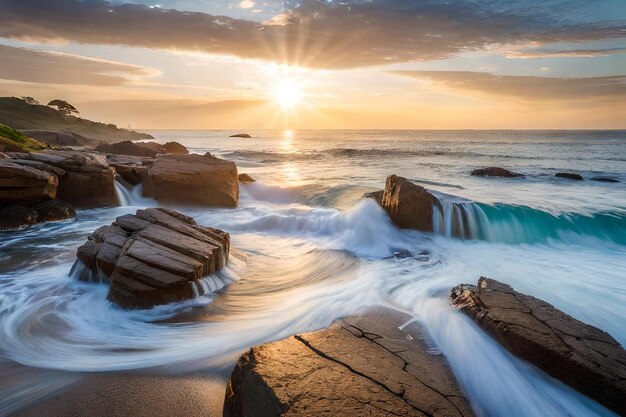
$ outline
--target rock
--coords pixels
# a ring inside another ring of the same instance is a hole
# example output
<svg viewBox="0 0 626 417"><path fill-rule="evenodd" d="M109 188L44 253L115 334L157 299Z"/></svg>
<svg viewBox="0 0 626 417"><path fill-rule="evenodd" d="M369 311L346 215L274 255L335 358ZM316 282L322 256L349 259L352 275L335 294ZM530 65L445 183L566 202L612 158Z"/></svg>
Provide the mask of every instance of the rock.
<svg viewBox="0 0 626 417"><path fill-rule="evenodd" d="M593 181L609 183L619 183L620 181L614 178L608 177L594 177L590 179Z"/></svg>
<svg viewBox="0 0 626 417"><path fill-rule="evenodd" d="M365 198L369 198L374 200L380 204L382 203L382 199L384 194L384 190L379 190L377 191L365 193L363 197Z"/></svg>
<svg viewBox="0 0 626 417"><path fill-rule="evenodd" d="M103 155L80 151L46 151L32 153L26 158L62 169L67 173L58 177L59 181L57 195L58 199L69 202L72 206L83 208L109 206L114 206L118 204L115 188L115 173Z"/></svg>
<svg viewBox="0 0 626 417"><path fill-rule="evenodd" d="M227 417L268 417L288 415L334 416L472 416L473 413L442 356L433 356L426 353L426 342L418 327L412 326L409 332L400 330L399 326L407 322L411 317L386 309L381 309L362 316L339 320L326 329L316 332L297 335L284 340L252 348L241 357L233 370L227 387L223 415Z"/></svg>
<svg viewBox="0 0 626 417"><path fill-rule="evenodd" d="M473 319L513 354L535 365L553 377L558 379L621 415L626 415L626 352L613 337L599 329L579 321L564 313L544 301L514 291L510 286L481 276L476 287L470 286L455 287L451 292L452 304Z"/></svg>
<svg viewBox="0 0 626 417"><path fill-rule="evenodd" d="M238 134L234 134L229 136L229 137L240 138L252 138L252 136L248 134L244 133L240 133Z"/></svg>
<svg viewBox="0 0 626 417"><path fill-rule="evenodd" d="M506 169L499 167L489 167L487 168L477 169L471 172L471 176L494 177L492 176L499 177L513 178L516 177L524 177L523 174L516 173Z"/></svg>
<svg viewBox="0 0 626 417"><path fill-rule="evenodd" d="M107 153L127 155L137 156L154 157L160 153L165 153L165 148L161 145L155 142L142 142L123 141L115 143L100 143L95 149L100 152Z"/></svg>
<svg viewBox="0 0 626 417"><path fill-rule="evenodd" d="M224 207L234 207L238 204L239 190L239 184L236 166L234 162L221 159L210 156L193 155L159 155L147 172L144 178L143 192L144 196L152 197L160 201L184 204Z"/></svg>
<svg viewBox="0 0 626 417"><path fill-rule="evenodd" d="M9 205L0 209L0 230L19 230L34 224L37 222L38 213L33 209L21 206L13 205Z"/></svg>
<svg viewBox="0 0 626 417"><path fill-rule="evenodd" d="M73 207L67 202L56 200L49 200L38 204L34 209L38 214L37 222L39 223L46 222L59 221L76 218L76 213Z"/></svg>
<svg viewBox="0 0 626 417"><path fill-rule="evenodd" d="M256 182L256 180L254 179L246 173L243 173L238 175L238 179L240 183L247 183Z"/></svg>
<svg viewBox="0 0 626 417"><path fill-rule="evenodd" d="M94 140L70 131L33 130L23 130L22 132L26 135L46 143L53 146L82 146L91 145L96 142Z"/></svg>
<svg viewBox="0 0 626 417"><path fill-rule="evenodd" d="M56 197L59 183L57 176L51 173L28 166L21 165L10 159L5 159L0 160L0 205L18 204L27 206Z"/></svg>
<svg viewBox="0 0 626 417"><path fill-rule="evenodd" d="M149 168L148 166L122 165L118 165L114 167L116 173L125 181L129 184L133 185L137 185L141 183Z"/></svg>
<svg viewBox="0 0 626 417"><path fill-rule="evenodd" d="M392 175L387 178L385 188L379 203L388 214L393 222L398 226L402 228L406 228L429 232L433 231L433 205L438 203L437 199L426 189L411 182L405 178ZM375 194L376 198L381 194Z"/></svg>
<svg viewBox="0 0 626 417"><path fill-rule="evenodd" d="M120 306L127 308L146 308L161 304L193 298L204 291L198 280L221 269L227 261L230 247L230 239L229 234L220 230L197 225L193 219L172 210L151 208L137 211L135 215L126 215L118 217L110 226L102 226L89 236L87 242L77 250L78 261L75 265L74 271L83 266L84 270L79 273L78 278L83 280L110 281L108 299ZM215 281L216 288L224 281Z"/></svg>
<svg viewBox="0 0 626 417"><path fill-rule="evenodd" d="M555 173L555 177L576 180L580 181L584 179L583 178L581 175L573 173L557 173L556 175Z"/></svg>
<svg viewBox="0 0 626 417"><path fill-rule="evenodd" d="M165 153L178 154L188 154L189 152L187 148L183 145L177 142L173 141L164 144L163 147L166 151Z"/></svg>

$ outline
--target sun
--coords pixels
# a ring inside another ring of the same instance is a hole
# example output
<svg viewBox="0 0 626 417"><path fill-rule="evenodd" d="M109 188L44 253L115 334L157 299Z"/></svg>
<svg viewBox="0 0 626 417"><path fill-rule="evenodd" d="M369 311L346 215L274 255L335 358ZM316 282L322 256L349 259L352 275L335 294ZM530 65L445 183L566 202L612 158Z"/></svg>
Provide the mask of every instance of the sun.
<svg viewBox="0 0 626 417"><path fill-rule="evenodd" d="M297 83L290 79L287 79L277 82L273 92L275 101L285 110L291 110L298 106L301 103L303 96L302 90Z"/></svg>

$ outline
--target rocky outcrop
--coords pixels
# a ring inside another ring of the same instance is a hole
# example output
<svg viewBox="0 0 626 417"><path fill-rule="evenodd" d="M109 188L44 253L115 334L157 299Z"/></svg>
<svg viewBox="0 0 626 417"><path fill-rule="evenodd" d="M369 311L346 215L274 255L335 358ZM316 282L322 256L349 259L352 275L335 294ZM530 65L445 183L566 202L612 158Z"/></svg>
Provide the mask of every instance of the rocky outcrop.
<svg viewBox="0 0 626 417"><path fill-rule="evenodd" d="M152 197L160 201L196 205L223 207L234 207L238 204L239 192L239 185L237 168L234 162L221 159L212 156L190 155L159 155L148 170L144 177L143 194L148 197Z"/></svg>
<svg viewBox="0 0 626 417"><path fill-rule="evenodd" d="M256 182L256 180L246 173L243 173L238 175L238 179L240 183L249 183Z"/></svg>
<svg viewBox="0 0 626 417"><path fill-rule="evenodd" d="M32 207L13 205L6 205L0 209L0 230L19 230L39 223L48 222L61 221L75 218L76 214L74 210L68 203L57 200L49 200L40 203Z"/></svg>
<svg viewBox="0 0 626 417"><path fill-rule="evenodd" d="M584 178L580 175L575 173L568 173L564 172L566 173L559 173L555 174L555 177L568 179L582 181L583 179Z"/></svg>
<svg viewBox="0 0 626 417"><path fill-rule="evenodd" d="M240 133L238 134L234 134L229 136L229 137L238 138L251 138L252 136L248 134L244 133Z"/></svg>
<svg viewBox="0 0 626 417"><path fill-rule="evenodd" d="M81 135L68 131L35 130L23 130L22 132L26 135L46 143L53 146L83 146L92 145L95 141Z"/></svg>
<svg viewBox="0 0 626 417"><path fill-rule="evenodd" d="M29 166L19 164L10 159L4 158L0 160L0 205L4 205L15 204L29 206L47 200L56 198L59 183L58 178L55 174Z"/></svg>
<svg viewBox="0 0 626 417"><path fill-rule="evenodd" d="M121 141L123 142L111 143L112 144L104 143L100 144L96 148L97 151L105 153L146 157L155 157L159 154L171 153L180 154L187 154L188 152L184 146L176 142L169 142L164 145L154 142L143 142Z"/></svg>
<svg viewBox="0 0 626 417"><path fill-rule="evenodd" d="M494 177L503 177L507 178L524 177L524 175L519 173L514 172L500 167L489 167L485 168L477 169L471 172L471 176Z"/></svg>
<svg viewBox="0 0 626 417"><path fill-rule="evenodd" d="M454 288L451 293L452 304L469 316L511 352L515 355L534 364L549 374L621 415L626 415L626 352L613 337L599 329L577 320L539 299L514 291L510 286L491 279L481 277L477 286L463 285Z"/></svg>
<svg viewBox="0 0 626 417"><path fill-rule="evenodd" d="M79 279L86 280L110 281L108 298L119 306L127 308L146 308L161 304L188 299L204 292L203 286L198 283L200 279L221 269L227 261L230 247L230 239L229 234L220 230L197 225L193 219L173 210L152 208L137 211L135 215L126 215L118 217L110 226L103 226L90 235L87 242L77 250L78 260L74 267ZM217 288L221 282L217 277L213 287Z"/></svg>
<svg viewBox="0 0 626 417"><path fill-rule="evenodd" d="M225 396L224 417L287 416L311 415L315 416L473 416L472 412L442 356L428 354L424 336L416 325L404 331L398 328L411 317L386 309L381 309L362 316L338 320L327 329L311 333L297 335L284 340L253 348L241 357L232 372Z"/></svg>
<svg viewBox="0 0 626 417"><path fill-rule="evenodd" d="M375 199L388 214L393 222L398 226L402 228L406 228L429 232L433 231L433 205L438 203L437 199L426 189L409 181L405 178L392 175L387 178L385 188L382 192L369 193L368 197Z"/></svg>
<svg viewBox="0 0 626 417"><path fill-rule="evenodd" d="M83 208L109 206L114 206L118 204L115 192L115 173L108 163L103 155L79 151L45 151L25 155L23 159L28 159L63 169L66 173L58 176L58 186L57 197L61 200L69 202L74 207Z"/></svg>
<svg viewBox="0 0 626 417"><path fill-rule="evenodd" d="M76 217L76 213L73 207L69 203L58 200L50 200L39 203L34 209L37 213L37 222L41 223L44 222L49 222L60 221L74 218Z"/></svg>

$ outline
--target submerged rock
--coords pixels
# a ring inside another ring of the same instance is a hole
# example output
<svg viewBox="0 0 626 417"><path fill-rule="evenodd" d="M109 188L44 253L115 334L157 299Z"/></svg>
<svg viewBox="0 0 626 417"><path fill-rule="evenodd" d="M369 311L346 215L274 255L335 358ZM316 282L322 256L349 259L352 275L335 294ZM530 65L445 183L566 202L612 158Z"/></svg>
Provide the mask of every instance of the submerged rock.
<svg viewBox="0 0 626 417"><path fill-rule="evenodd" d="M338 320L328 328L320 331L297 335L284 340L252 348L240 358L232 372L227 388L224 407L224 417L241 417L297 415L324 416L472 416L473 412L441 355L430 355L423 335L417 326L412 326L404 332L398 328L409 320L410 316L387 309L380 309L361 316Z"/></svg>
<svg viewBox="0 0 626 417"><path fill-rule="evenodd" d="M160 201L207 206L228 207L234 207L238 204L239 192L239 184L237 168L234 162L217 158L212 156L190 155L159 155L145 174L143 192L145 196L154 198Z"/></svg>
<svg viewBox="0 0 626 417"><path fill-rule="evenodd" d="M240 183L249 183L256 182L256 180L246 173L243 173L238 175L238 179Z"/></svg>
<svg viewBox="0 0 626 417"><path fill-rule="evenodd" d="M524 177L524 175L519 173L514 172L500 167L488 167L486 168L476 169L470 173L472 176L493 177L502 177L511 178L520 177Z"/></svg>
<svg viewBox="0 0 626 417"><path fill-rule="evenodd" d="M36 224L38 220L38 214L34 209L22 206L11 205L0 208L0 230L18 230Z"/></svg>
<svg viewBox="0 0 626 417"><path fill-rule="evenodd" d="M429 232L433 231L433 205L437 203L436 198L426 189L409 181L405 178L392 175L387 178L384 191L371 194L371 197L375 198L397 226L402 228L406 228Z"/></svg>
<svg viewBox="0 0 626 417"><path fill-rule="evenodd" d="M228 259L230 240L229 234L221 230L197 225L194 220L176 211L161 208L156 209L137 210L136 215L126 215L118 217L110 226L103 226L92 233L85 244L78 249L77 254L78 262L74 268L84 267L77 278L84 280L110 281L108 298L119 306L127 308L144 308L192 298L202 290L198 280L221 269Z"/></svg>
<svg viewBox="0 0 626 417"><path fill-rule="evenodd" d="M606 332L577 320L539 299L514 291L510 286L481 276L476 287L464 285L453 288L451 294L452 304L458 308L474 320L512 353L540 368L553 377L558 379L621 415L626 415L626 352L618 342Z"/></svg>
<svg viewBox="0 0 626 417"><path fill-rule="evenodd" d="M244 133L240 133L238 134L234 134L229 136L229 137L240 138L251 138L252 136L248 134Z"/></svg>
<svg viewBox="0 0 626 417"><path fill-rule="evenodd" d="M608 177L594 177L590 179L593 181L609 183L619 183L620 181L614 178Z"/></svg>
<svg viewBox="0 0 626 417"><path fill-rule="evenodd" d="M576 180L580 181L584 179L583 178L581 175L574 173L558 173L554 175L556 176L554 177Z"/></svg>
<svg viewBox="0 0 626 417"><path fill-rule="evenodd" d="M60 221L74 218L76 217L76 213L73 207L69 203L58 200L49 200L38 204L34 209L38 214L37 220L39 223L44 222Z"/></svg>

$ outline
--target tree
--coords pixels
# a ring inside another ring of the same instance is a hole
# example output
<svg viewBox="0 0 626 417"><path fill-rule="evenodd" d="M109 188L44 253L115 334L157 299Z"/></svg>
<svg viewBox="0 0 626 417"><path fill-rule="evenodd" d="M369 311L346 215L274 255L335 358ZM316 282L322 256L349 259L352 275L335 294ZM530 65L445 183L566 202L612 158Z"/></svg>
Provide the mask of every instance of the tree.
<svg viewBox="0 0 626 417"><path fill-rule="evenodd" d="M23 96L22 99L25 102L30 105L40 105L40 104L37 100L32 97L27 96Z"/></svg>
<svg viewBox="0 0 626 417"><path fill-rule="evenodd" d="M74 106L63 100L56 99L49 102L47 106L55 107L62 113L66 115L69 115L73 113L78 114L79 112Z"/></svg>

